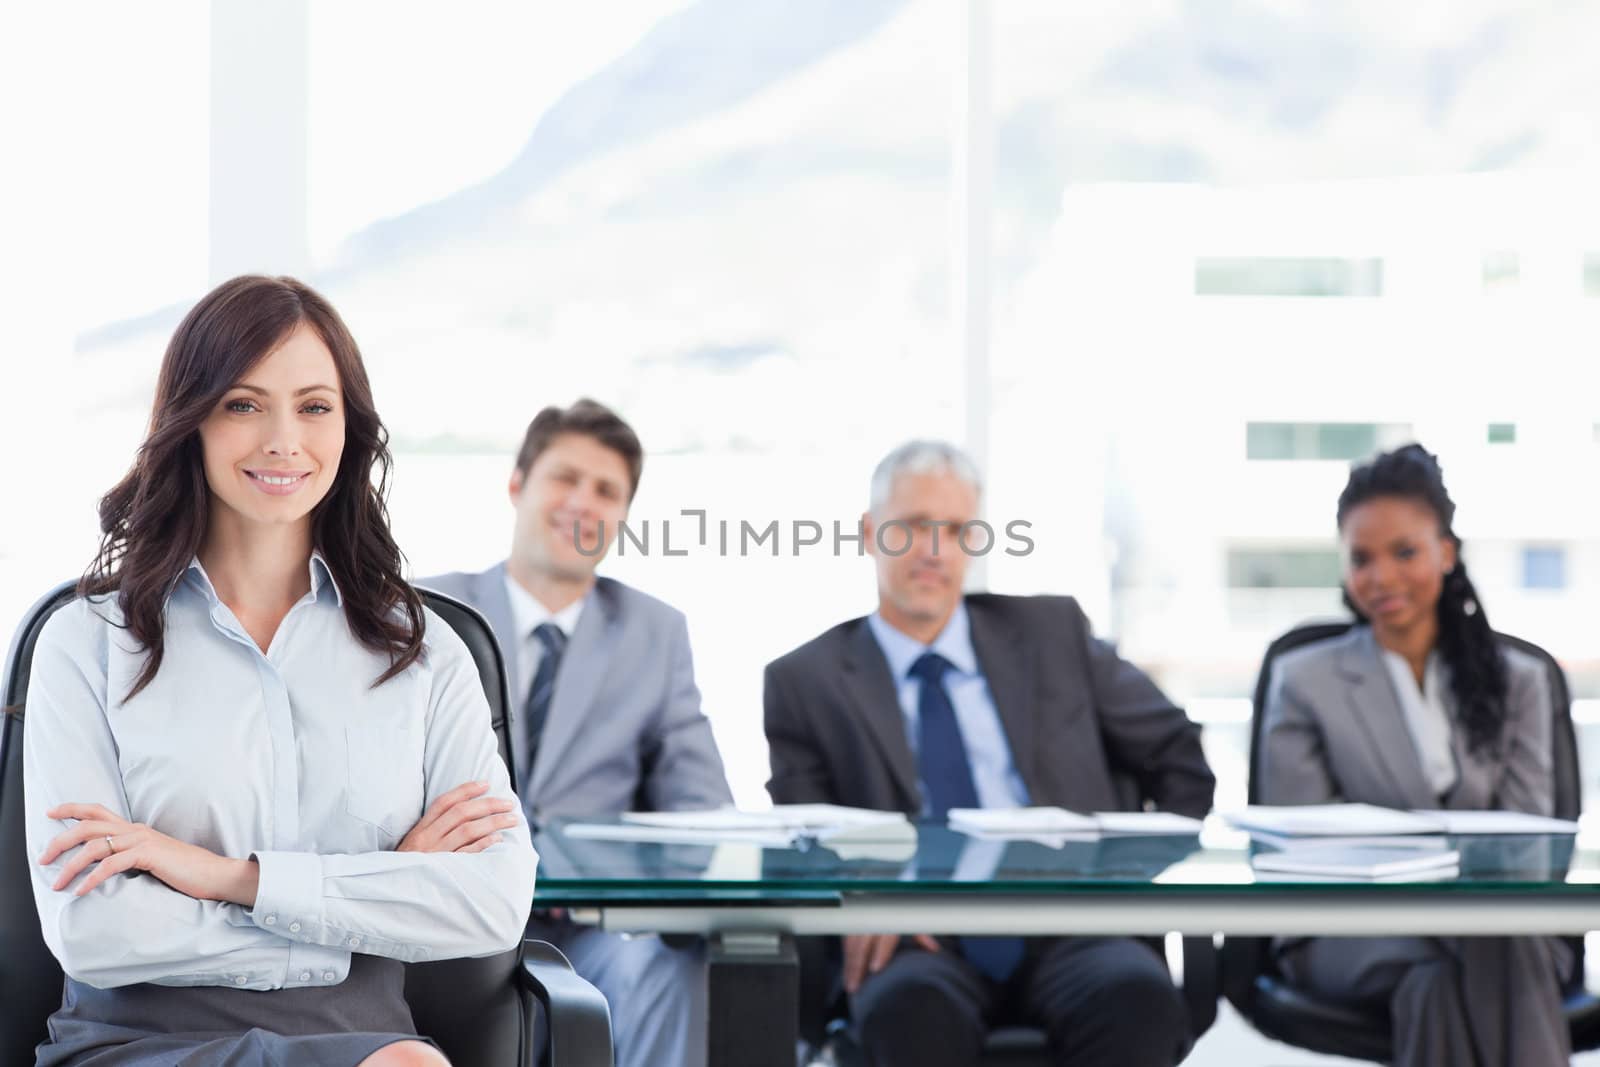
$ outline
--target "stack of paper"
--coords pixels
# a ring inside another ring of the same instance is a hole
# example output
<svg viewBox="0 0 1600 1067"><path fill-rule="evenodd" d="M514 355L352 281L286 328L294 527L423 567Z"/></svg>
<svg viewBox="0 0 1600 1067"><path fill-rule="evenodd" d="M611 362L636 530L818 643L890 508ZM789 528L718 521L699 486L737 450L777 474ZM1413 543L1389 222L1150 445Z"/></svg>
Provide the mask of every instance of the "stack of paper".
<svg viewBox="0 0 1600 1067"><path fill-rule="evenodd" d="M1460 854L1457 850L1424 847L1420 848L1398 843L1354 847L1322 844L1297 845L1282 851L1257 854L1251 858L1252 867L1259 872L1323 879L1341 878L1385 881L1400 880L1434 880L1454 877L1459 873Z"/></svg>
<svg viewBox="0 0 1600 1067"><path fill-rule="evenodd" d="M630 812L620 816L623 821L634 825L713 830L751 829L784 830L812 833L908 824L902 813L848 807L829 804L775 805L766 811L744 811L729 807L703 811L654 812Z"/></svg>
<svg viewBox="0 0 1600 1067"><path fill-rule="evenodd" d="M575 838L644 842L699 844L740 843L769 847L786 847L803 838L859 844L880 841L899 844L908 836L914 838L914 831L904 814L823 804L779 805L767 811L744 811L729 807L700 811L644 812L623 813L618 823L568 823L561 832Z"/></svg>
<svg viewBox="0 0 1600 1067"><path fill-rule="evenodd" d="M1409 812L1363 804L1330 804L1280 807L1252 805L1238 812L1225 813L1224 818L1239 829L1286 837L1334 836L1364 837L1413 834L1436 834L1442 831L1433 819Z"/></svg>
<svg viewBox="0 0 1600 1067"><path fill-rule="evenodd" d="M1411 835L1530 834L1577 833L1577 822L1504 811L1423 810L1405 811L1364 804L1331 804L1277 807L1252 805L1240 811L1223 814L1226 821L1258 838L1270 840L1307 837L1358 839Z"/></svg>
<svg viewBox="0 0 1600 1067"><path fill-rule="evenodd" d="M1082 814L1057 807L1030 807L1009 809L952 809L948 816L949 827L972 836L1022 838L1095 837L1113 835L1191 835L1199 833L1202 825L1199 820L1176 814L1161 812L1113 812Z"/></svg>
<svg viewBox="0 0 1600 1067"><path fill-rule="evenodd" d="M1577 834L1578 822L1516 812L1480 810L1419 810L1414 813L1431 819L1438 823L1443 833L1455 835Z"/></svg>

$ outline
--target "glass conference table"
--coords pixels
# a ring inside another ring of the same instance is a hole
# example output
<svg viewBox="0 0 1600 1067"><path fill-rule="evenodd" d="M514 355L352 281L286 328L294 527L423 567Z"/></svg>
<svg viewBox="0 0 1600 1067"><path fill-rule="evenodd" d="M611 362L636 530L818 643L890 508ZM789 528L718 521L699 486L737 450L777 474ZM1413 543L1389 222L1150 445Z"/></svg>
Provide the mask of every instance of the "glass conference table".
<svg viewBox="0 0 1600 1067"><path fill-rule="evenodd" d="M1200 835L1109 837L1045 842L980 840L937 825L917 826L898 841L831 845L805 841L785 848L726 842L716 844L621 841L585 836L604 820L552 820L534 838L541 858L534 908L565 908L572 920L616 932L706 936L711 943L711 1064L794 1063L793 935L876 933L1076 935L1400 935L1579 934L1600 928L1600 834L1455 837L1448 844L1461 853L1459 873L1437 881L1382 882L1273 876L1252 869L1252 852L1273 851L1211 817ZM775 1051L788 1042L787 1061ZM765 1055L754 1046L770 1038Z"/></svg>

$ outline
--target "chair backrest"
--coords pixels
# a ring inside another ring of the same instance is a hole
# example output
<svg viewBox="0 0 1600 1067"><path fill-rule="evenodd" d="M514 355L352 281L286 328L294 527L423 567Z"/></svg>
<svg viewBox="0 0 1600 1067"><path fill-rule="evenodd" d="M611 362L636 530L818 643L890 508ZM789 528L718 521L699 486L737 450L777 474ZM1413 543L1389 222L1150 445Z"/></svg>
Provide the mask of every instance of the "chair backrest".
<svg viewBox="0 0 1600 1067"><path fill-rule="evenodd" d="M47 1017L60 1006L63 974L43 939L32 893L25 836L22 741L28 682L36 639L51 614L73 599L73 583L63 583L31 607L14 636L5 667L3 698L7 713L0 722L0 1064L32 1063L36 1046L45 1039ZM456 1067L486 1067L529 1062L527 1004L515 981L519 952L514 950L496 956L407 965L405 993L419 1032L434 1039ZM431 590L419 590L424 602L460 636L472 654L484 686L499 749L509 773L514 775L510 758L509 685L504 658L487 621L471 607Z"/></svg>
<svg viewBox="0 0 1600 1067"><path fill-rule="evenodd" d="M46 1020L61 1005L63 973L45 943L34 902L25 829L23 786L23 715L34 648L40 631L52 613L73 598L73 583L63 583L32 606L14 634L6 662L0 698L7 712L0 720L0 1064L34 1063L34 1049L47 1037Z"/></svg>
<svg viewBox="0 0 1600 1067"><path fill-rule="evenodd" d="M529 1006L515 981L520 965L520 948L493 956L408 964L404 990L419 1032L434 1039L455 1067L486 1067L529 1062L526 1044L531 1028L525 1014ZM515 792L515 772L510 754L510 685L504 657L487 620L475 609L444 594L419 588L424 603L462 638L478 667L500 753Z"/></svg>
<svg viewBox="0 0 1600 1067"><path fill-rule="evenodd" d="M1502 646L1520 651L1536 659L1546 668L1552 698L1554 816L1565 819L1577 819L1581 806L1581 782L1574 728L1571 716L1571 695L1564 671L1549 652L1536 644L1510 635L1496 633L1496 637ZM1266 697L1274 665L1281 656L1295 649L1347 633L1356 623L1349 621L1308 623L1294 628L1273 641L1265 653L1254 691L1252 708L1248 792L1249 803L1259 803L1261 743Z"/></svg>
<svg viewBox="0 0 1600 1067"><path fill-rule="evenodd" d="M1298 648L1347 633L1356 624L1351 621L1327 621L1309 623L1298 626L1277 638L1267 647L1257 678L1253 694L1247 787L1248 804L1260 803L1258 793L1261 776L1259 764L1262 750L1261 738L1264 721L1264 710L1273 668L1277 660L1283 655Z"/></svg>
<svg viewBox="0 0 1600 1067"><path fill-rule="evenodd" d="M1506 634L1495 635L1502 645L1531 655L1545 666L1552 696L1554 815L1565 819L1576 819L1581 806L1581 780L1571 710L1570 690L1563 670L1548 651L1530 642ZM1294 649L1347 633L1357 623L1344 621L1308 623L1294 628L1273 641L1265 653L1255 688L1252 707L1248 794L1249 803L1259 803L1260 764L1267 692L1276 660ZM1222 950L1222 988L1229 1001L1246 1017L1255 1018L1258 977L1276 975L1277 969L1268 938L1229 937ZM1567 939L1578 962L1568 981L1582 987L1584 946L1582 937Z"/></svg>

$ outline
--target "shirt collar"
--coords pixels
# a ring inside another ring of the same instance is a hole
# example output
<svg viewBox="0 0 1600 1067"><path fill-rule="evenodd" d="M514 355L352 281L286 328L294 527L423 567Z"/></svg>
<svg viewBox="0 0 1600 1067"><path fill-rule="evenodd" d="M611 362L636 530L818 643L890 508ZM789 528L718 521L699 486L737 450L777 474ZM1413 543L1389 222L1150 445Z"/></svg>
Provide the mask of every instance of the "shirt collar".
<svg viewBox="0 0 1600 1067"><path fill-rule="evenodd" d="M343 607L343 598L330 566L319 550L314 550L309 563L313 596L320 600L324 589L330 589L338 605Z"/></svg>
<svg viewBox="0 0 1600 1067"><path fill-rule="evenodd" d="M1403 655L1380 646L1379 651L1389 673L1396 686L1404 684L1408 692L1420 692L1424 699L1444 700L1448 692L1449 679L1448 672L1437 649L1430 651L1425 662L1423 684L1418 686L1409 663Z"/></svg>
<svg viewBox="0 0 1600 1067"><path fill-rule="evenodd" d="M329 565L320 550L314 550L308 563L311 591L314 600L321 600L325 590L331 590L337 604L343 607L343 598ZM180 579L180 583L185 579L214 606L221 601L200 560L194 556Z"/></svg>
<svg viewBox="0 0 1600 1067"><path fill-rule="evenodd" d="M586 595L554 614L516 581L507 570L503 575L511 607L515 631L519 639L526 639L536 627L546 622L553 622L569 640L572 636L590 594Z"/></svg>
<svg viewBox="0 0 1600 1067"><path fill-rule="evenodd" d="M955 669L965 674L974 675L979 673L976 655L971 642L969 619L963 601L958 601L956 608L944 628L931 644L925 646L896 628L877 611L868 617L868 624L887 660L892 674L897 683L905 680L916 661L927 651L937 653L952 664Z"/></svg>

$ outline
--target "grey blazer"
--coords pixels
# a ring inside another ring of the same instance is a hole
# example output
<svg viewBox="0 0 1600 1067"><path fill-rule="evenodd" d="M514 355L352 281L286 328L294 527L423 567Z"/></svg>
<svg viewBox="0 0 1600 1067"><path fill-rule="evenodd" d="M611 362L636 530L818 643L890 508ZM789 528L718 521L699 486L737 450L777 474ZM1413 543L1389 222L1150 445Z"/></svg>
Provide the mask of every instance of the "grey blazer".
<svg viewBox="0 0 1600 1067"><path fill-rule="evenodd" d="M1545 666L1525 653L1506 647L1508 674L1507 718L1497 755L1469 753L1463 731L1453 730L1452 741L1459 777L1448 796L1436 797L1426 779L1371 627L1358 625L1346 634L1291 651L1275 663L1264 708L1259 799L1266 804L1361 802L1396 808L1502 809L1549 815L1553 808L1553 709Z"/></svg>
<svg viewBox="0 0 1600 1067"><path fill-rule="evenodd" d="M683 810L711 808L732 802L724 768L695 684L686 622L680 611L618 581L599 577L563 656L549 713L532 772L518 787L530 818L554 815L601 815L633 810ZM523 677L503 562L481 573L452 573L415 582L465 601L485 614L507 655L512 687L512 746L515 763L521 767L527 745L517 720L531 680Z"/></svg>

